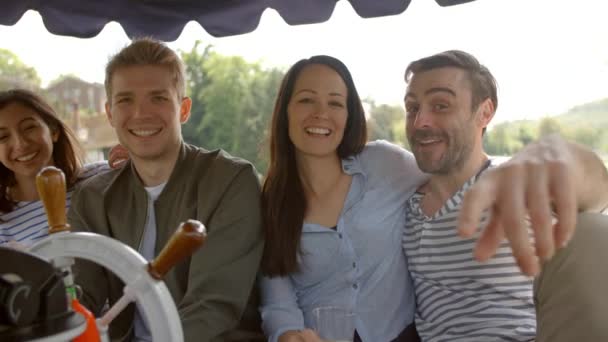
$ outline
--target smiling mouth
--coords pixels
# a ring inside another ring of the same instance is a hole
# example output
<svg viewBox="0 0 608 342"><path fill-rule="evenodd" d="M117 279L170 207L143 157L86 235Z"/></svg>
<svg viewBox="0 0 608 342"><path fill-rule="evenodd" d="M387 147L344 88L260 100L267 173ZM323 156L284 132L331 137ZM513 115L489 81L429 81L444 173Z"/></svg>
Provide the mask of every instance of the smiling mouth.
<svg viewBox="0 0 608 342"><path fill-rule="evenodd" d="M37 156L38 152L33 152L33 153L16 158L15 159L16 161L21 162L26 162L30 161L35 157Z"/></svg>
<svg viewBox="0 0 608 342"><path fill-rule="evenodd" d="M129 129L128 131L132 134L139 137L148 137L153 136L159 133L162 129L163 128L160 128L156 129Z"/></svg>
<svg viewBox="0 0 608 342"><path fill-rule="evenodd" d="M417 140L416 143L417 145L426 146L441 142L443 140L439 139L419 139L421 140Z"/></svg>
<svg viewBox="0 0 608 342"><path fill-rule="evenodd" d="M332 132L331 130L327 128L315 127L308 127L304 130L310 135L316 135L329 136Z"/></svg>

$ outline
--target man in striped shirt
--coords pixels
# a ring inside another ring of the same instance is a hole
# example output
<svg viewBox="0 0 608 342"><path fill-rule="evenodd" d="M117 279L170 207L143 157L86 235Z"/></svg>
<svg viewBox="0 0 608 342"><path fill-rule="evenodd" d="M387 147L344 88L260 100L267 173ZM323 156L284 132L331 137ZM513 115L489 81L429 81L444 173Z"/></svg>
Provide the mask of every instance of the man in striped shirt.
<svg viewBox="0 0 608 342"><path fill-rule="evenodd" d="M608 172L592 151L567 142L556 136L550 136L528 146L510 160L499 166L483 152L482 137L495 112L497 104L496 82L490 72L471 55L461 51L448 51L410 63L406 71L407 92L405 96L407 137L419 167L432 176L408 202L408 217L403 242L415 288L417 306L416 325L422 341L574 341L608 341L608 324L602 323L608 316L608 297L605 292L608 270L598 264L608 258L608 221L600 215L576 214L583 211L600 211L608 205Z"/></svg>

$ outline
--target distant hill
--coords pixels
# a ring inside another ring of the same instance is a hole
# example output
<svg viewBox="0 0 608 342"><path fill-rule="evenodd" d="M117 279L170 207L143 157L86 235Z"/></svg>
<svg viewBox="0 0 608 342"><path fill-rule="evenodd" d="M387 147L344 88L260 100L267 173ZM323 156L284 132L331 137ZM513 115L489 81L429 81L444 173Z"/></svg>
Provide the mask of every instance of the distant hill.
<svg viewBox="0 0 608 342"><path fill-rule="evenodd" d="M556 119L562 124L566 125L577 124L589 125L597 128L604 129L602 128L608 129L608 98L574 107L565 113L554 117Z"/></svg>
<svg viewBox="0 0 608 342"><path fill-rule="evenodd" d="M487 152L493 155L511 155L539 136L558 132L570 139L590 147L601 155L608 162L608 98L600 100L576 106L565 113L536 120L522 120L500 123L492 127L488 132L484 141L484 146Z"/></svg>
<svg viewBox="0 0 608 342"><path fill-rule="evenodd" d="M560 124L569 125L586 125L588 124L598 128L604 128L608 129L608 98L576 106L564 113L550 117L557 120ZM531 124L538 123L541 119L533 120L526 119L522 120L507 121L496 125L497 126L504 125L517 128Z"/></svg>

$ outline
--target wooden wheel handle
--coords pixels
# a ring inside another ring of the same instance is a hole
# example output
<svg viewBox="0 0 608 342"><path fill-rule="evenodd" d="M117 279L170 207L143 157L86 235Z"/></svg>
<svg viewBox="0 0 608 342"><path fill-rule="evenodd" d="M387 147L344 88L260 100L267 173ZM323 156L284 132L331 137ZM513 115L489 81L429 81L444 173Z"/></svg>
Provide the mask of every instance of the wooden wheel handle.
<svg viewBox="0 0 608 342"><path fill-rule="evenodd" d="M69 231L70 227L67 223L66 214L66 185L64 173L59 169L53 166L49 166L42 169L36 176L36 185L40 198L43 203L47 216L49 228L49 234L65 231Z"/></svg>
<svg viewBox="0 0 608 342"><path fill-rule="evenodd" d="M153 278L160 279L176 264L191 255L197 249L203 245L207 237L205 226L200 222L196 220L188 220L180 225L158 256L148 264L148 271Z"/></svg>

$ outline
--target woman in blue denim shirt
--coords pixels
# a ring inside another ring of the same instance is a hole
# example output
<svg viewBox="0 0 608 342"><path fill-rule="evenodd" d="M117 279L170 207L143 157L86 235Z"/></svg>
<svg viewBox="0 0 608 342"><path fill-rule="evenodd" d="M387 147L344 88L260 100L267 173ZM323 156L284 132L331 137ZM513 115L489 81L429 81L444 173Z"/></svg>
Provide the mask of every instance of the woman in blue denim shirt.
<svg viewBox="0 0 608 342"><path fill-rule="evenodd" d="M266 245L261 278L263 328L270 341L320 341L314 329L313 309L324 307L338 307L354 314L354 339L358 341L416 341L417 337L412 324L415 310L414 294L401 245L406 200L424 179L412 155L403 149L384 141L366 143L367 138L365 114L349 71L342 62L330 56L316 56L296 62L287 73L281 85L272 119L270 146L270 166L263 188L263 211L265 222Z"/></svg>

